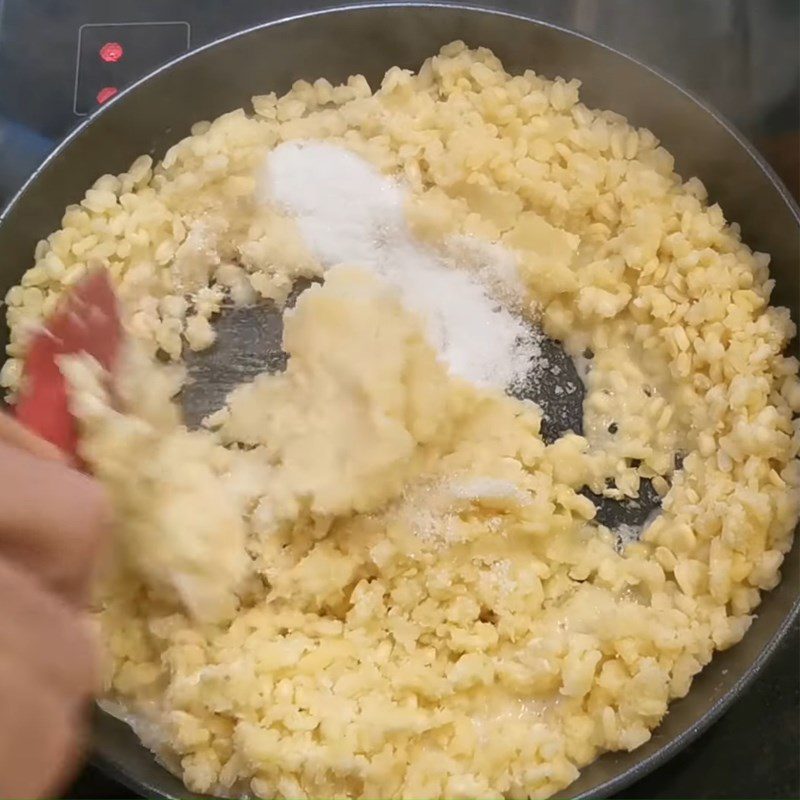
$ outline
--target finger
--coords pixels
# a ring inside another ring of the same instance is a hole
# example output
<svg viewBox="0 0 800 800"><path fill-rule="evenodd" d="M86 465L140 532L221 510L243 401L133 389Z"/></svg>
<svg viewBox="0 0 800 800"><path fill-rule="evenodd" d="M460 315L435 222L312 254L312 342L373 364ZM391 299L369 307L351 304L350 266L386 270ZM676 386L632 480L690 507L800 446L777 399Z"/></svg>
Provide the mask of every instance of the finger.
<svg viewBox="0 0 800 800"><path fill-rule="evenodd" d="M64 453L55 446L31 432L8 414L0 412L0 441L19 448L41 458L66 463L67 459Z"/></svg>
<svg viewBox="0 0 800 800"><path fill-rule="evenodd" d="M84 615L21 569L0 558L0 653L27 665L32 677L67 697L75 696L86 698L94 693L99 684L98 655L88 620Z"/></svg>
<svg viewBox="0 0 800 800"><path fill-rule="evenodd" d="M104 538L110 517L110 508L101 485L91 478L54 461L45 461L0 442L0 555L21 565L41 579L47 585L77 603L85 602L98 549Z"/></svg>
<svg viewBox="0 0 800 800"><path fill-rule="evenodd" d="M77 767L78 758L86 738L85 698L61 697L48 687L32 680L23 663L12 661L0 654L0 798L25 798L51 796L61 788L63 783Z"/></svg>

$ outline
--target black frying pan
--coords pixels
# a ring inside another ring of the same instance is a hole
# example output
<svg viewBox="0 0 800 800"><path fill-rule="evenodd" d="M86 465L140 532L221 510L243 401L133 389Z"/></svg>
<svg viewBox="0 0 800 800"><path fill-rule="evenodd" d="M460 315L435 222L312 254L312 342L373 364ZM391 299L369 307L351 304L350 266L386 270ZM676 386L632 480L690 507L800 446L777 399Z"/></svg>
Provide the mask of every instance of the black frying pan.
<svg viewBox="0 0 800 800"><path fill-rule="evenodd" d="M440 4L380 4L305 15L248 30L181 57L124 92L84 123L45 161L0 216L0 290L6 292L31 264L36 242L58 227L65 206L78 200L99 175L124 171L137 156L148 151L157 158L188 132L191 124L248 104L251 95L288 90L295 79L325 76L334 83L361 72L373 83L393 64L414 69L446 42L461 38L473 46L490 46L511 73L531 68L545 75L580 78L584 103L624 113L632 123L651 128L675 157L677 171L685 177L698 175L730 219L739 222L749 246L772 254L772 276L778 281L772 302L789 307L796 323L800 318L800 211L767 164L729 123L678 86L638 62L581 35L518 16ZM800 549L797 542L784 563L782 584L765 596L752 627L740 644L715 658L696 679L688 696L676 702L650 741L632 753L608 753L583 771L580 778L559 797L601 797L617 792L671 757L717 719L760 671L800 613ZM94 739L96 759L110 773L147 797L188 797L180 781L159 766L124 724L98 711ZM539 396L554 432L577 425L575 406L561 406ZM218 370L213 361L195 366L200 374L216 375L218 394L239 375ZM228 323L236 333L256 330L248 319ZM622 513L618 507L607 510L612 523ZM188 410L199 401L185 397ZM251 364L241 369L261 369L264 364Z"/></svg>

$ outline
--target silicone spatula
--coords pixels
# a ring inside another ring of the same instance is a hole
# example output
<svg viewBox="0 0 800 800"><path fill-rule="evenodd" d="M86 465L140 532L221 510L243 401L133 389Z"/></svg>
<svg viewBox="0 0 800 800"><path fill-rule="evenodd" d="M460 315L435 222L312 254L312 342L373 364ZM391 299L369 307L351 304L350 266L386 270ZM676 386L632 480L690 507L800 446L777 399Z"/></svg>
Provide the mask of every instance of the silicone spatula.
<svg viewBox="0 0 800 800"><path fill-rule="evenodd" d="M98 268L90 272L67 293L53 315L31 340L25 361L22 389L16 405L16 417L27 428L59 448L75 462L79 461L77 454L78 432L77 423L69 411L66 382L56 362L59 356L84 353L94 357L108 373L112 374L115 367L123 335L117 299L106 269Z"/></svg>

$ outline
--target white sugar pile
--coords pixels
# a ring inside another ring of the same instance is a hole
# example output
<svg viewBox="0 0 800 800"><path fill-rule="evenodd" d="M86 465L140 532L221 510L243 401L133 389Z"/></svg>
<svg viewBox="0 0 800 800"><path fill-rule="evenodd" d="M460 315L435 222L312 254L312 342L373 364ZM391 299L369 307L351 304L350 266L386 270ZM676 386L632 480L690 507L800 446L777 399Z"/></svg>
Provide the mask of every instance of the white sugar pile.
<svg viewBox="0 0 800 800"><path fill-rule="evenodd" d="M418 539L436 549L449 546L459 541L461 534L458 524L458 518L452 507L452 498L448 492L443 492L441 486L434 484L407 487L395 510L397 517L404 522Z"/></svg>
<svg viewBox="0 0 800 800"><path fill-rule="evenodd" d="M495 478L474 478L461 482L453 482L447 487L454 498L461 500L473 501L500 502L521 506L527 504L530 500L527 494L521 490L512 482Z"/></svg>
<svg viewBox="0 0 800 800"><path fill-rule="evenodd" d="M629 544L638 540L642 531L642 526L634 526L627 524L619 524L613 531L615 539L615 548L618 552L622 553Z"/></svg>
<svg viewBox="0 0 800 800"><path fill-rule="evenodd" d="M492 582L497 590L504 594L509 594L517 588L516 582L512 573L512 565L510 561L504 559L492 563L489 569L489 574Z"/></svg>
<svg viewBox="0 0 800 800"><path fill-rule="evenodd" d="M461 268L473 271L478 278L487 288L493 297L511 309L517 310L525 305L525 288L520 277L517 261L517 254L502 245L472 236L455 235L448 237L445 243L445 255L448 266Z"/></svg>
<svg viewBox="0 0 800 800"><path fill-rule="evenodd" d="M478 272L455 269L413 239L404 215L405 191L394 181L383 176L366 161L349 150L322 142L287 142L270 153L259 182L259 201L274 204L297 220L303 238L325 268L344 263L370 269L397 288L406 307L420 314L426 324L429 338L452 373L483 387L508 388L521 384L541 352L526 322L493 299L491 290ZM497 262L508 273L508 256L502 253Z"/></svg>

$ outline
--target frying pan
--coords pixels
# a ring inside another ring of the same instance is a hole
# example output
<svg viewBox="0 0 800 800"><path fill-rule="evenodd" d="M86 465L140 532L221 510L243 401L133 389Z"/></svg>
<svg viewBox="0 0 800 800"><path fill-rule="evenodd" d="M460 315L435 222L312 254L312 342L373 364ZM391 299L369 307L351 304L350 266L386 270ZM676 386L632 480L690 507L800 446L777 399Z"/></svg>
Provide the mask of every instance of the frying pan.
<svg viewBox="0 0 800 800"><path fill-rule="evenodd" d="M395 3L352 7L298 16L241 32L178 59L122 93L72 133L27 182L0 217L0 290L7 291L31 264L36 242L58 227L65 206L78 200L99 175L124 171L138 155L148 152L157 158L188 133L191 124L246 105L253 94L288 90L295 79L325 77L335 83L354 73L363 73L373 86L391 65L415 69L444 43L457 39L491 48L511 73L531 68L547 76L575 77L583 81L582 100L588 105L611 109L626 115L633 124L650 127L676 159L676 170L685 177L698 175L708 188L711 201L720 203L729 220L740 222L743 238L752 248L773 254L771 272L777 283L772 302L789 307L795 323L800 317L800 211L767 164L728 122L670 80L628 57L582 35L515 15L454 5ZM583 771L580 778L558 797L602 797L619 791L671 757L714 722L759 673L800 612L800 549L797 542L784 563L782 584L765 596L751 628L740 645L717 655L697 678L688 696L676 702L649 742L631 753L608 753ZM95 758L100 766L144 796L164 798L190 797L182 783L159 765L124 724L98 710L94 735Z"/></svg>

